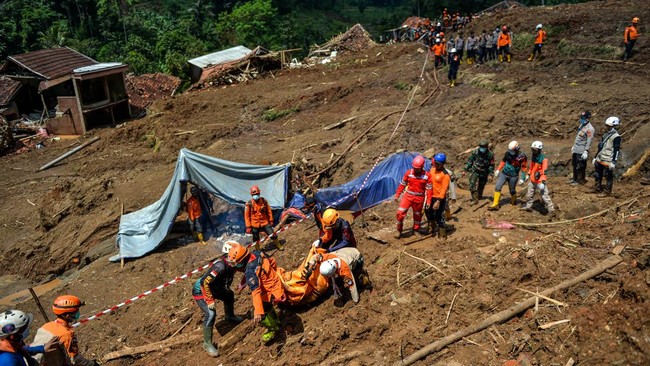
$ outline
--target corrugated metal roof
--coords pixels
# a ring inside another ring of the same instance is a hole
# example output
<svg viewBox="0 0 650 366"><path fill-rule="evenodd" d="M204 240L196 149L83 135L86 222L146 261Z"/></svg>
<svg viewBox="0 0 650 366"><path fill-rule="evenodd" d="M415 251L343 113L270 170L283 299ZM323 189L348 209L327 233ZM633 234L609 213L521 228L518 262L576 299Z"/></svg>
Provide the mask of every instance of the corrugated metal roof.
<svg viewBox="0 0 650 366"><path fill-rule="evenodd" d="M217 65L234 61L245 57L253 51L243 46L237 46L232 48L231 48L206 55L192 59L187 62L200 68L205 68L209 66Z"/></svg>
<svg viewBox="0 0 650 366"><path fill-rule="evenodd" d="M77 74L93 72L101 71L117 67L123 66L123 64L118 62L113 62L111 63L99 63L94 65L86 66L74 69L73 72Z"/></svg>
<svg viewBox="0 0 650 366"><path fill-rule="evenodd" d="M20 82L16 81L5 76L0 76L0 106L8 105L22 85Z"/></svg>
<svg viewBox="0 0 650 366"><path fill-rule="evenodd" d="M78 52L67 47L59 48L40 50L18 55L8 57L8 60L17 64L35 74L49 80L64 76L68 74L72 74L74 69L98 64L98 62Z"/></svg>

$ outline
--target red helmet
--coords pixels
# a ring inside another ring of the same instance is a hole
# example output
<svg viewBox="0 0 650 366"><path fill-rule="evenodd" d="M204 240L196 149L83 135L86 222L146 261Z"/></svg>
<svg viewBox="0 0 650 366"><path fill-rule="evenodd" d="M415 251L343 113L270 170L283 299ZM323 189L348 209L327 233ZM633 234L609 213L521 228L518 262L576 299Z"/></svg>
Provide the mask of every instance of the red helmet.
<svg viewBox="0 0 650 366"><path fill-rule="evenodd" d="M56 315L61 315L69 313L76 313L84 304L78 297L71 295L64 295L56 298L53 303L52 310Z"/></svg>
<svg viewBox="0 0 650 366"><path fill-rule="evenodd" d="M260 194L260 188L256 185L255 185L251 187L250 190L251 195Z"/></svg>
<svg viewBox="0 0 650 366"><path fill-rule="evenodd" d="M418 155L413 159L412 163L412 167L416 169L421 169L424 167L425 161L424 157L420 155Z"/></svg>

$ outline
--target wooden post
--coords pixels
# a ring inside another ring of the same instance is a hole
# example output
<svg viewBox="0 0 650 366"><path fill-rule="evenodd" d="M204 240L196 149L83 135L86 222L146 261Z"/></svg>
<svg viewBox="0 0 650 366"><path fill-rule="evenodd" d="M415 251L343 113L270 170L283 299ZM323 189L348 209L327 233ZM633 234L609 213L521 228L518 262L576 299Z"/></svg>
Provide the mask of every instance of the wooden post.
<svg viewBox="0 0 650 366"><path fill-rule="evenodd" d="M32 287L29 287L28 289L36 303L42 315L45 320L45 322L49 322L49 319L36 294Z"/></svg>
<svg viewBox="0 0 650 366"><path fill-rule="evenodd" d="M82 98L80 91L80 86L79 88L78 82L81 83L81 80L79 79L72 78L72 81L79 112L79 115L81 119L82 133L83 134L85 134L87 130L85 116L83 111Z"/></svg>

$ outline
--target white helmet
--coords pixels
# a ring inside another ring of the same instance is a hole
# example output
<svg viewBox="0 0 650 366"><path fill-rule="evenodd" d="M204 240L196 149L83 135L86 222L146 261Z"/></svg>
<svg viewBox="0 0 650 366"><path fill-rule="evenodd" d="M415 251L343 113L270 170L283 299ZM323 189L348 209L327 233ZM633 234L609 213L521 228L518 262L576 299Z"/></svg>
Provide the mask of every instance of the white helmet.
<svg viewBox="0 0 650 366"><path fill-rule="evenodd" d="M436 43L440 43L441 41L441 39L440 38L436 38L435 41Z"/></svg>
<svg viewBox="0 0 650 366"><path fill-rule="evenodd" d="M456 48L452 48L450 52L451 53L457 53L457 52Z"/></svg>
<svg viewBox="0 0 650 366"><path fill-rule="evenodd" d="M330 259L325 261L320 265L320 274L326 277L332 277L338 267L338 262L334 259Z"/></svg>
<svg viewBox="0 0 650 366"><path fill-rule="evenodd" d="M508 148L510 150L517 150L519 149L519 145L518 142L513 140L509 143Z"/></svg>
<svg viewBox="0 0 650 366"><path fill-rule="evenodd" d="M227 254L230 250L235 244L240 245L237 241L231 240L229 240L225 242L222 247L222 252Z"/></svg>
<svg viewBox="0 0 650 366"><path fill-rule="evenodd" d="M543 145L541 141L535 141L531 144L531 148L534 149L541 150L543 149Z"/></svg>
<svg viewBox="0 0 650 366"><path fill-rule="evenodd" d="M536 28L537 29L541 29L543 26L541 23L537 25Z"/></svg>
<svg viewBox="0 0 650 366"><path fill-rule="evenodd" d="M618 117L612 116L610 117L608 117L605 122L606 125L612 127L618 126L620 123L620 121Z"/></svg>
<svg viewBox="0 0 650 366"><path fill-rule="evenodd" d="M437 26L440 27L441 25L440 21L439 23L438 21Z"/></svg>
<svg viewBox="0 0 650 366"><path fill-rule="evenodd" d="M0 314L0 339L4 339L11 335L22 331L24 335L29 328L28 326L32 322L33 318L32 314L27 314L19 310L9 310ZM26 334L22 337L25 338Z"/></svg>

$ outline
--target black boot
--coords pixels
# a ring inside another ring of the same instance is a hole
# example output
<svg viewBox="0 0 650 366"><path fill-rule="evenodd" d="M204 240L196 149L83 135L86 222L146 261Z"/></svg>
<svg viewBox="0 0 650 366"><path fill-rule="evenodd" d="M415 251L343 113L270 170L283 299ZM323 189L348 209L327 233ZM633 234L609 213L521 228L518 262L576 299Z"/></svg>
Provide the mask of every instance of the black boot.
<svg viewBox="0 0 650 366"><path fill-rule="evenodd" d="M224 308L225 320L237 324L242 322L243 318L234 314L234 303L224 302Z"/></svg>

